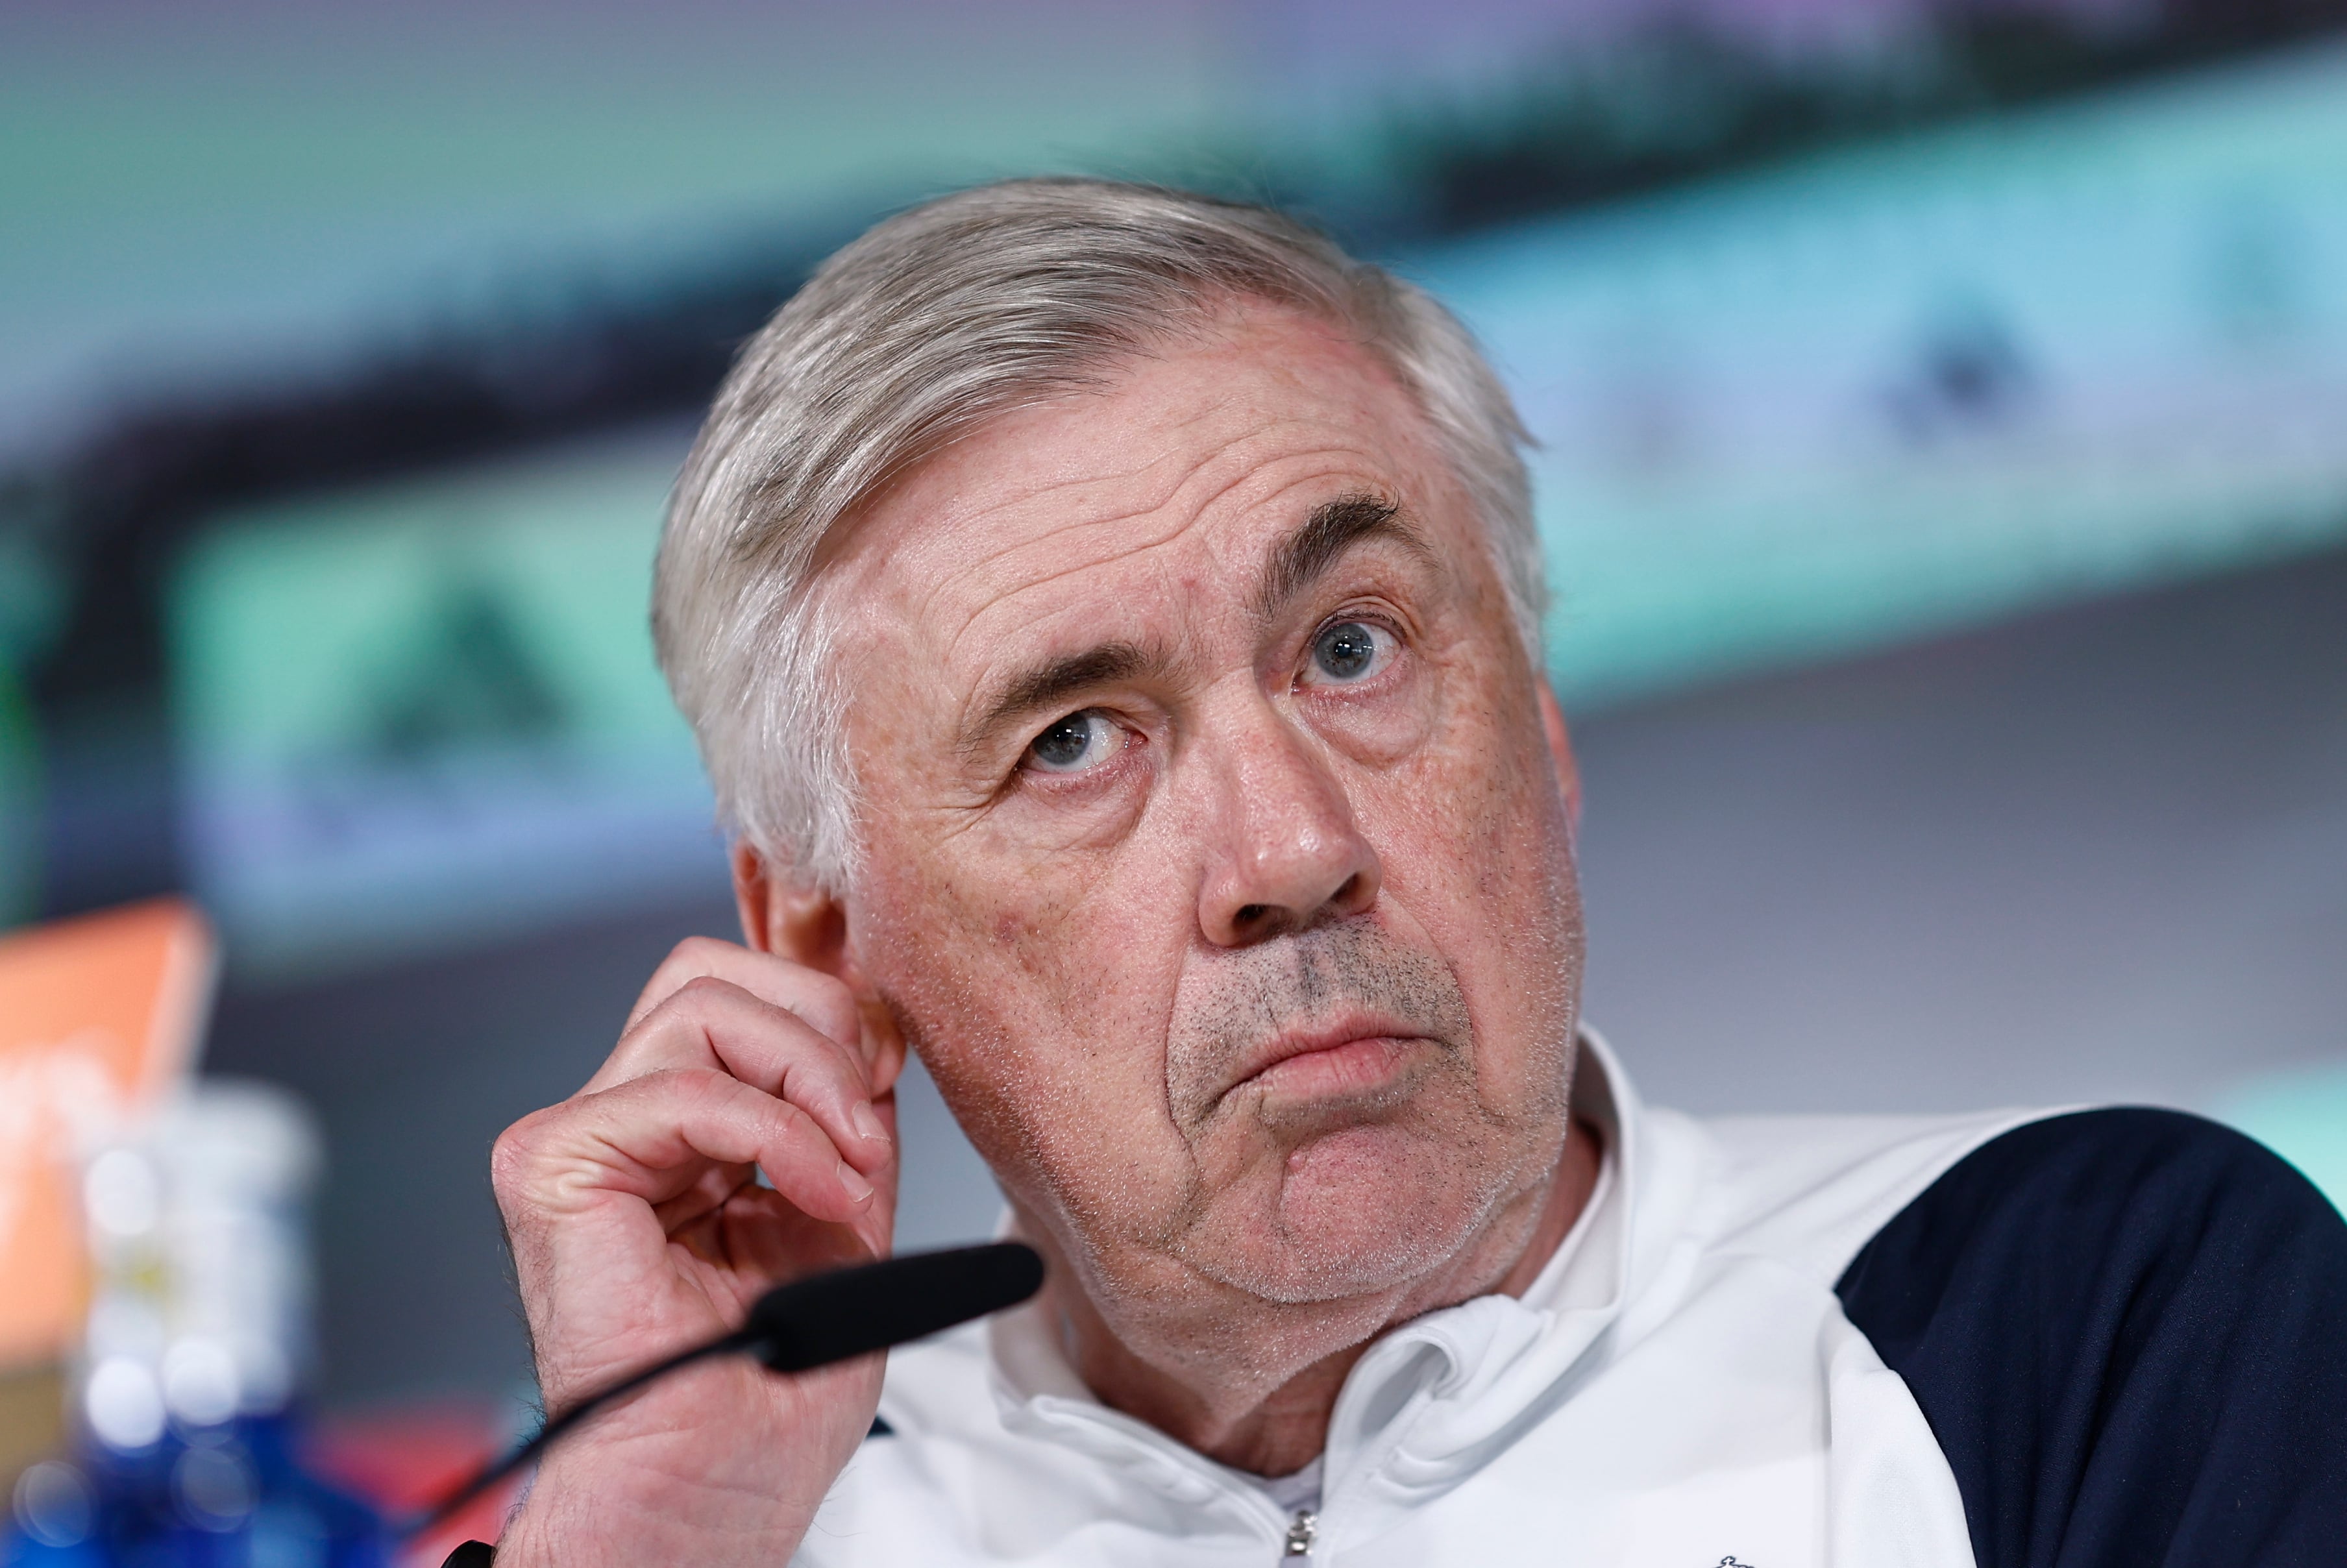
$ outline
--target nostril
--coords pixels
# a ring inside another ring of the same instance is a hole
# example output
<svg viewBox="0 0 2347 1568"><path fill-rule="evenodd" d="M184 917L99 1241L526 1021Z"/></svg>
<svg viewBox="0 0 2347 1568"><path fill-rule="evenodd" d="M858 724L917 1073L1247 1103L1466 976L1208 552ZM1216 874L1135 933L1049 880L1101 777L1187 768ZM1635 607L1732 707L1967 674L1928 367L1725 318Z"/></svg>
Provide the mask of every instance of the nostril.
<svg viewBox="0 0 2347 1568"><path fill-rule="evenodd" d="M1241 927L1252 927L1264 919L1270 912L1269 906L1262 904L1249 904L1240 907L1235 913L1235 924Z"/></svg>

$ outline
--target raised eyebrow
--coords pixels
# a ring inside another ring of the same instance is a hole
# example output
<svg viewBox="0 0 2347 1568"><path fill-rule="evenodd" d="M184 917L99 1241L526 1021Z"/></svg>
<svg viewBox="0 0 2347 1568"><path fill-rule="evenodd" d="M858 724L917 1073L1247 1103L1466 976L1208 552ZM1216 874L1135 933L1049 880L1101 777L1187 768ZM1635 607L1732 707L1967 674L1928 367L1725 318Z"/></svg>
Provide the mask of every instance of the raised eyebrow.
<svg viewBox="0 0 2347 1568"><path fill-rule="evenodd" d="M1250 607L1258 623L1271 621L1286 604L1332 568L1347 550L1368 539L1381 538L1398 541L1430 565L1436 560L1434 549L1407 518L1398 505L1365 491L1337 497L1316 507L1307 520L1277 543L1266 563Z"/></svg>
<svg viewBox="0 0 2347 1568"><path fill-rule="evenodd" d="M1163 669L1167 661L1163 654L1130 641L1114 641L1059 657L1012 675L983 705L976 721L967 728L959 749L967 755L984 749L1003 729L1027 717L1056 707L1081 692L1133 679Z"/></svg>

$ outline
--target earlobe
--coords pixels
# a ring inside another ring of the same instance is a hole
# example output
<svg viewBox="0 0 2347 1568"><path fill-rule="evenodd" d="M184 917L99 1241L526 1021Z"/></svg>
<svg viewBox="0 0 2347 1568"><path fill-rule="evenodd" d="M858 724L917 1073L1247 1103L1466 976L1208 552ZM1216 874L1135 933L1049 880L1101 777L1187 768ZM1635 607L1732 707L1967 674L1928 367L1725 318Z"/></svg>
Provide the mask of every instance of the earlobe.
<svg viewBox="0 0 2347 1568"><path fill-rule="evenodd" d="M1580 778L1564 715L1550 682L1544 677L1538 680L1538 700L1545 739L1566 805L1569 831L1576 836L1581 815L1582 795Z"/></svg>

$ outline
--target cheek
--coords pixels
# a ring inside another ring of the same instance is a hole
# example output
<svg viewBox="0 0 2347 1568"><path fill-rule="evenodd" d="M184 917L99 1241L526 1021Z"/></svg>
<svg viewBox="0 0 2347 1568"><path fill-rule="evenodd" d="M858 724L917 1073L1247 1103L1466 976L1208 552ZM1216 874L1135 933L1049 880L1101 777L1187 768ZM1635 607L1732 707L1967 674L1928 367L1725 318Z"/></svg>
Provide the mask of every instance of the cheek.
<svg viewBox="0 0 2347 1568"><path fill-rule="evenodd" d="M967 842L914 853L875 845L871 864L923 868L869 883L854 913L859 963L890 1004L964 1130L1013 1195L1043 1211L1093 1213L1144 1196L1152 1170L1173 1171L1163 1146L1179 1142L1167 1108L1163 1047L1185 933L1164 930L1164 896L1128 886L1124 874L1145 865L1090 866L1081 876L1057 868L980 863Z"/></svg>
<svg viewBox="0 0 2347 1568"><path fill-rule="evenodd" d="M1571 864L1563 806L1535 705L1471 668L1455 671L1442 712L1427 718L1423 743L1387 777L1364 781L1394 844L1395 857L1415 871L1438 876L1464 894L1519 898L1551 879L1541 867L1551 863ZM1491 924L1502 911L1493 907L1471 908L1474 926Z"/></svg>
<svg viewBox="0 0 2347 1568"><path fill-rule="evenodd" d="M1340 753L1368 767L1407 766L1408 759L1424 751L1441 724L1440 680L1434 671L1413 670L1389 692L1355 696L1333 695L1322 699L1313 707L1313 723Z"/></svg>
<svg viewBox="0 0 2347 1568"><path fill-rule="evenodd" d="M1415 763L1378 784L1373 825L1388 894L1425 927L1460 977L1479 1044L1479 1075L1495 1092L1505 1079L1535 1094L1573 1036L1583 955L1581 915L1564 809L1534 710L1516 713L1505 692L1477 690L1450 711L1458 717Z"/></svg>

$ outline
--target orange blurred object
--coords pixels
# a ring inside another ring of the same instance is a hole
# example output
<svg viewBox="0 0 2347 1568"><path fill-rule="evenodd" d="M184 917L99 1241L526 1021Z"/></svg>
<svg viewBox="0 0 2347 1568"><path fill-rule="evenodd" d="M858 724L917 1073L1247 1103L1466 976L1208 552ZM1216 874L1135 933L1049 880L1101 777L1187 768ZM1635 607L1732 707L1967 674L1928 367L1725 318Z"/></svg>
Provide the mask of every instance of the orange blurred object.
<svg viewBox="0 0 2347 1568"><path fill-rule="evenodd" d="M211 928L196 907L179 899L159 899L0 937L0 1368L53 1361L72 1348L87 1306L87 1273L79 1213L73 1188L74 1157L85 1142L108 1135L149 1107L190 1071L209 1006L216 966Z"/></svg>

